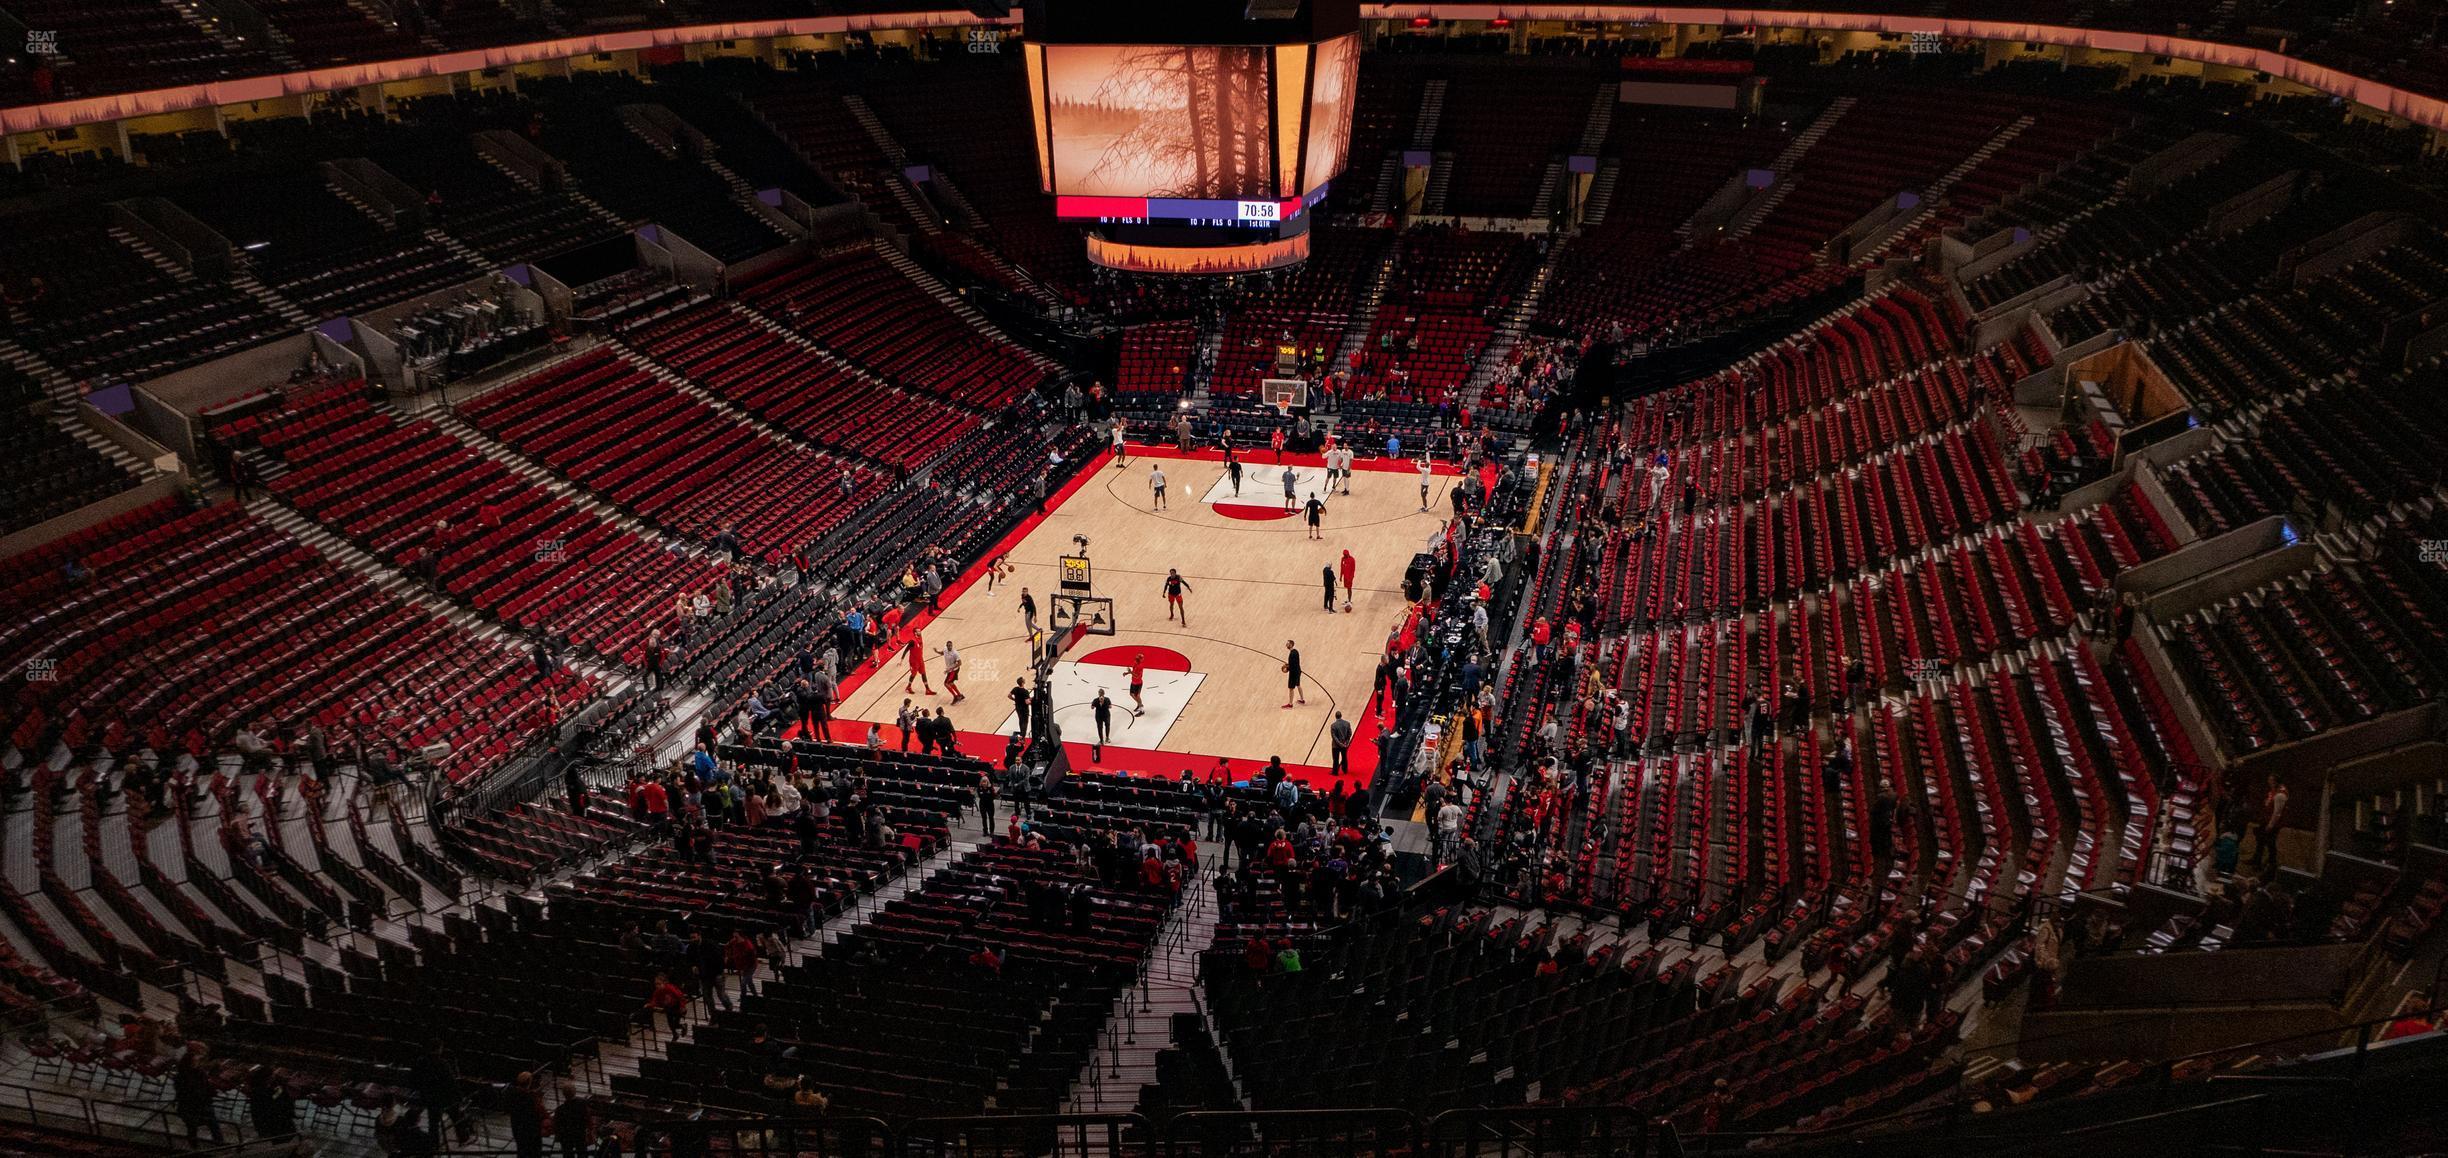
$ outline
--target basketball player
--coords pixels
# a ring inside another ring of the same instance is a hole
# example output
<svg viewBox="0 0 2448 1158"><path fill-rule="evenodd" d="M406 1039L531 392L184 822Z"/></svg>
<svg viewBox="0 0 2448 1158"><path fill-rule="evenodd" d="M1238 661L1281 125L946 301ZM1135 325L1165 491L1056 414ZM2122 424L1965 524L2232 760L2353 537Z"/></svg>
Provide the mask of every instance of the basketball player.
<svg viewBox="0 0 2448 1158"><path fill-rule="evenodd" d="M1128 691L1133 703L1132 717L1137 718L1144 714L1142 693L1144 684L1145 661L1143 652L1135 653L1128 670Z"/></svg>
<svg viewBox="0 0 2448 1158"><path fill-rule="evenodd" d="M1169 569L1163 587L1168 609L1168 621L1174 621L1177 616L1182 626L1186 627L1186 609L1182 596L1185 591L1194 590L1179 574L1177 569Z"/></svg>
<svg viewBox="0 0 2448 1158"><path fill-rule="evenodd" d="M1118 415L1114 418L1111 430L1111 441L1117 469L1125 466L1127 421Z"/></svg>
<svg viewBox="0 0 2448 1158"><path fill-rule="evenodd" d="M1099 688L1097 694L1091 703L1092 713L1096 735L1093 757L1101 762L1101 749L1109 740L1112 715L1112 704L1104 688Z"/></svg>
<svg viewBox="0 0 2448 1158"><path fill-rule="evenodd" d="M1342 471L1341 469L1342 492L1345 496L1350 494L1356 459L1356 451L1347 445L1340 449Z"/></svg>
<svg viewBox="0 0 2448 1158"><path fill-rule="evenodd" d="M1356 575L1356 560L1346 548L1341 553L1339 564L1340 577L1345 593L1343 612L1351 613L1354 582Z"/></svg>
<svg viewBox="0 0 2448 1158"><path fill-rule="evenodd" d="M1305 705L1305 693L1302 687L1302 677L1301 656L1293 641L1288 639L1286 643L1287 655L1281 667L1287 678L1287 697L1296 697L1299 704ZM1281 706L1287 710L1295 706L1294 699L1289 699Z"/></svg>
<svg viewBox="0 0 2448 1158"><path fill-rule="evenodd" d="M1418 470L1420 501L1419 511L1424 512L1430 510L1429 501L1432 485L1432 471L1428 457L1424 453L1418 461Z"/></svg>
<svg viewBox="0 0 2448 1158"><path fill-rule="evenodd" d="M1319 497L1313 494L1306 501L1305 508L1308 538L1312 540L1322 539L1322 516L1326 507Z"/></svg>
<svg viewBox="0 0 2448 1158"><path fill-rule="evenodd" d="M963 658L951 642L947 641L942 647L940 655L946 680L946 691L952 695L951 703L956 705L966 698L957 683Z"/></svg>
<svg viewBox="0 0 2448 1158"><path fill-rule="evenodd" d="M1152 509L1161 511L1167 509L1167 480L1160 463L1151 466L1150 484L1153 494Z"/></svg>
<svg viewBox="0 0 2448 1158"><path fill-rule="evenodd" d="M913 628L906 648L908 667L908 674L905 680L905 693L912 691L912 684L925 684L925 694L932 696L936 695L928 679L926 664L926 653L921 632Z"/></svg>
<svg viewBox="0 0 2448 1158"><path fill-rule="evenodd" d="M1020 609L1023 616L1025 633L1034 636L1037 631L1037 621L1038 607L1028 588L1023 586L1020 592Z"/></svg>
<svg viewBox="0 0 2448 1158"><path fill-rule="evenodd" d="M1243 465L1228 445L1225 450L1226 458L1226 470L1234 496L1239 498L1243 472Z"/></svg>
<svg viewBox="0 0 2448 1158"><path fill-rule="evenodd" d="M1287 466L1283 469L1281 477L1284 502L1283 510L1288 513L1297 509L1297 477L1293 468Z"/></svg>

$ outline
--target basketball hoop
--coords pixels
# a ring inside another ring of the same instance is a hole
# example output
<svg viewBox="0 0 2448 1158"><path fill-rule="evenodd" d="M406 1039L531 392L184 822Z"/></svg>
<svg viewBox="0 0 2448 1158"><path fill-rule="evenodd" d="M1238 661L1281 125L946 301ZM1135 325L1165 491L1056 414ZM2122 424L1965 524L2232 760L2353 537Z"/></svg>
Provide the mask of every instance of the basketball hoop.
<svg viewBox="0 0 2448 1158"><path fill-rule="evenodd" d="M1272 407L1282 415L1289 416L1292 410L1305 408L1307 404L1308 384L1305 380L1294 378L1266 378L1261 381L1261 399L1263 403Z"/></svg>

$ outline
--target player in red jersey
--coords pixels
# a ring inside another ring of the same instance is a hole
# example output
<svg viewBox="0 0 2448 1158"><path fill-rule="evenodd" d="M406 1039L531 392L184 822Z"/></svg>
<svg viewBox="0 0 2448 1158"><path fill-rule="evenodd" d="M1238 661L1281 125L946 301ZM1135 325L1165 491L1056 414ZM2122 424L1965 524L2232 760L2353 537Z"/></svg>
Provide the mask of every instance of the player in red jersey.
<svg viewBox="0 0 2448 1158"><path fill-rule="evenodd" d="M913 630L906 646L908 671L905 681L905 692L913 691L912 684L924 685L924 694L931 696L936 694L928 678L926 663L927 654L921 632Z"/></svg>

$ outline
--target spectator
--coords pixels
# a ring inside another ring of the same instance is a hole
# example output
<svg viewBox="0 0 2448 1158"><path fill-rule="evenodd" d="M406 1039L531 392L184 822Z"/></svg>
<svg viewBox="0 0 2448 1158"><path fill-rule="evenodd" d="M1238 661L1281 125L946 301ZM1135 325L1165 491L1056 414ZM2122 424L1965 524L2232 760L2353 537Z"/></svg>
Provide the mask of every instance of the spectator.
<svg viewBox="0 0 2448 1158"><path fill-rule="evenodd" d="M812 1077L803 1077L791 1099L794 1109L803 1114L813 1115L822 1114L829 1105L829 1099L817 1090Z"/></svg>
<svg viewBox="0 0 2448 1158"><path fill-rule="evenodd" d="M293 1136L296 1132L295 1103L288 1091L286 1084L270 1066L256 1065L248 1071L245 1092L249 1110L249 1121L259 1139L275 1139Z"/></svg>
<svg viewBox="0 0 2448 1158"><path fill-rule="evenodd" d="M188 1142L196 1143L200 1132L208 1132L216 1145L225 1144L226 1138L214 1110L215 1091L205 1064L207 1047L201 1042L191 1040L172 1073L174 1110L185 1124Z"/></svg>
<svg viewBox="0 0 2448 1158"><path fill-rule="evenodd" d="M588 1153L594 1140L595 1124L592 1102L579 1096L575 1082L563 1077L557 1084L559 1103L551 1115L552 1133L558 1142L562 1158L581 1158Z"/></svg>
<svg viewBox="0 0 2448 1158"><path fill-rule="evenodd" d="M723 987L725 956L722 946L711 941L698 931L692 930L687 939L687 956L710 1012L717 1005L727 1010L733 1008L732 1000Z"/></svg>
<svg viewBox="0 0 2448 1158"><path fill-rule="evenodd" d="M2258 874L2265 877L2274 873L2278 865L2278 845L2280 831L2283 825L2289 798L2286 786L2274 779L2263 803L2263 814L2259 828L2255 835L2256 844L2254 865Z"/></svg>
<svg viewBox="0 0 2448 1158"><path fill-rule="evenodd" d="M658 971L645 1007L649 1018L658 1010L663 1014L669 1031L677 1033L688 1002L686 994L673 982L667 973Z"/></svg>
<svg viewBox="0 0 2448 1158"><path fill-rule="evenodd" d="M2396 1017L2380 1036L2380 1040L2388 1041L2432 1032L2438 1027L2428 999L2423 993L2417 992L2407 995Z"/></svg>
<svg viewBox="0 0 2448 1158"><path fill-rule="evenodd" d="M421 1104L426 1117L427 1136L438 1145L445 1119L449 1120L457 1139L463 1144L473 1136L472 1124L466 1114L462 1084L457 1065L440 1038L429 1040L427 1051L410 1067L411 1092Z"/></svg>
<svg viewBox="0 0 2448 1158"><path fill-rule="evenodd" d="M727 968L739 978L740 996L744 998L754 992L754 985L759 959L757 944L742 930L735 928L723 947L724 962Z"/></svg>
<svg viewBox="0 0 2448 1158"><path fill-rule="evenodd" d="M518 1073L507 1095L506 1111L515 1148L519 1158L542 1158L544 1151L544 1136L548 1122L536 1076L531 1070Z"/></svg>

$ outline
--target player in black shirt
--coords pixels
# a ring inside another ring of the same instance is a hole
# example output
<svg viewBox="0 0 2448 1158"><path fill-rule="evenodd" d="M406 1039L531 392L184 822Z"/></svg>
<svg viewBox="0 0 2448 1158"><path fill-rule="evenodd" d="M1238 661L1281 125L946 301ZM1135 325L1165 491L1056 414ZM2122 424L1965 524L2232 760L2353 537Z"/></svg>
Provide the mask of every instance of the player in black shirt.
<svg viewBox="0 0 2448 1158"><path fill-rule="evenodd" d="M1186 609L1183 603L1182 595L1186 591L1193 590L1179 574L1177 569L1169 569L1163 588L1168 607L1168 621L1173 621L1177 614L1182 625L1186 627Z"/></svg>

